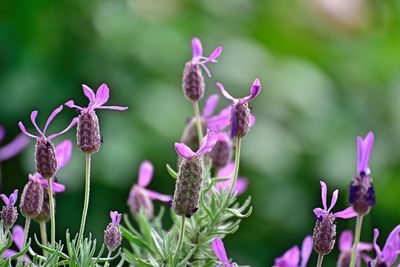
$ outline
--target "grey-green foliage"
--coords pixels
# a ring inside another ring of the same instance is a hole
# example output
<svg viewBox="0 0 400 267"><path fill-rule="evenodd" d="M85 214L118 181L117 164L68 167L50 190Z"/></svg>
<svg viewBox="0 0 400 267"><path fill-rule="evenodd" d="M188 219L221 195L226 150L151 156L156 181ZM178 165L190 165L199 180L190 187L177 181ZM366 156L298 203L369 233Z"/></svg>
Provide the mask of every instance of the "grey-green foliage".
<svg viewBox="0 0 400 267"><path fill-rule="evenodd" d="M206 172L201 191L199 209L191 218L185 220L185 233L184 242L180 252L176 255L174 254L178 241L179 231L181 224L181 218L171 210L170 215L174 225L168 230L163 229L162 218L164 215L164 208L162 208L159 214L153 219L149 220L142 211L135 219L137 227L134 227L127 215L124 216L125 226L121 226L122 235L130 244L130 249L124 247L123 256L127 262L134 266L150 267L175 266L215 266L218 262L211 248L211 243L214 238L222 238L237 231L241 220L251 215L252 210L250 196L242 205L237 202L237 198L226 190L216 190L215 184L224 180L223 178L211 178L210 168ZM171 177L176 179L176 172L167 164L167 170Z"/></svg>

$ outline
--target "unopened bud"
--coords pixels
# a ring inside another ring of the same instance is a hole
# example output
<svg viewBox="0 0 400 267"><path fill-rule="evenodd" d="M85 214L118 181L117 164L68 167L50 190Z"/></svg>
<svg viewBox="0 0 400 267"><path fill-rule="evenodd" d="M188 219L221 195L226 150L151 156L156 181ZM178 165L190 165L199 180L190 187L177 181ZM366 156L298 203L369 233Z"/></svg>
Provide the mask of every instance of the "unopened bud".
<svg viewBox="0 0 400 267"><path fill-rule="evenodd" d="M216 168L222 168L226 166L229 162L232 156L232 147L230 142L225 140L220 140L218 141L217 141L213 149L209 154L210 157L212 161L212 165Z"/></svg>
<svg viewBox="0 0 400 267"><path fill-rule="evenodd" d="M39 215L34 218L35 221L41 222L45 222L49 221L50 217L50 202L47 188L43 188L44 192L43 199L42 207L40 212ZM54 196L53 198L53 207L55 207L55 203L56 203Z"/></svg>
<svg viewBox="0 0 400 267"><path fill-rule="evenodd" d="M84 111L79 115L77 131L77 140L78 146L83 153L92 154L98 152L101 144L101 139L99 125L98 118L94 110L88 112Z"/></svg>
<svg viewBox="0 0 400 267"><path fill-rule="evenodd" d="M238 103L233 106L230 120L231 130L231 138L235 137L242 138L247 134L250 128L250 109L248 105L248 103Z"/></svg>
<svg viewBox="0 0 400 267"><path fill-rule="evenodd" d="M330 253L334 246L336 238L336 226L334 217L330 214L326 214L321 216L317 219L313 234L313 243L314 249L318 254L322 255L326 255Z"/></svg>
<svg viewBox="0 0 400 267"><path fill-rule="evenodd" d="M18 215L17 209L15 206L11 205L7 206L3 206L1 213L0 211L0 216L5 226L9 229L11 229L17 219Z"/></svg>
<svg viewBox="0 0 400 267"><path fill-rule="evenodd" d="M36 144L35 151L35 159L37 172L44 178L50 179L56 172L57 170L57 162L56 158L54 144L49 141L43 138L39 139L38 139Z"/></svg>
<svg viewBox="0 0 400 267"><path fill-rule="evenodd" d="M186 98L191 101L196 102L200 100L203 97L204 93L204 77L203 77L201 72L200 65L198 64L192 64L192 62L188 62L187 64L186 62L185 68L183 74L182 82L183 84L183 91Z"/></svg>
<svg viewBox="0 0 400 267"><path fill-rule="evenodd" d="M194 151L197 151L199 148L199 140L196 122L196 120L192 118L189 121L184 129L181 139L181 142L185 144L189 147ZM206 133L207 128L205 123L201 120L202 131Z"/></svg>
<svg viewBox="0 0 400 267"><path fill-rule="evenodd" d="M350 190L349 199L350 204L356 212L360 215L364 215L368 213L371 207L375 205L375 194L373 185L370 176L361 176L353 178L353 182L350 186Z"/></svg>
<svg viewBox="0 0 400 267"><path fill-rule="evenodd" d="M44 192L43 187L38 179L30 179L28 183L25 186L21 197L20 206L21 213L26 217L29 218L33 218L39 215L40 212L43 204Z"/></svg>
<svg viewBox="0 0 400 267"><path fill-rule="evenodd" d="M111 223L109 223L104 233L104 242L107 247L110 251L113 251L121 245L122 239L121 233L118 225Z"/></svg>

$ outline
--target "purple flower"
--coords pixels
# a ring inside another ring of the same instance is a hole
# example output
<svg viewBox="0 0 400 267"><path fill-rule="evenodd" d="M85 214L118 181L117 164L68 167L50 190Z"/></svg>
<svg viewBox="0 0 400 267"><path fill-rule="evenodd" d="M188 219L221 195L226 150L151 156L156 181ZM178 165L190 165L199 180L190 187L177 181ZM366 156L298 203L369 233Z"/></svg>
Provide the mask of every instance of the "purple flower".
<svg viewBox="0 0 400 267"><path fill-rule="evenodd" d="M209 77L211 77L211 73L207 67L206 68L206 64L211 62L214 63L218 61L216 60L220 55L222 51L222 47L218 47L207 57L203 56L203 50L201 42L196 36L192 40L192 58L191 63L194 65L200 65L206 72Z"/></svg>
<svg viewBox="0 0 400 267"><path fill-rule="evenodd" d="M16 204L18 196L18 190L14 190L14 192L10 195L9 199L5 194L0 194L0 198L4 201L5 205L0 212L0 218L3 222L5 226L9 229L13 226L17 219L18 215L17 209L14 205Z"/></svg>
<svg viewBox="0 0 400 267"><path fill-rule="evenodd" d="M226 177L230 179L223 181L216 183L216 189L219 191L224 190L228 190L232 182L234 172L235 164L232 160L231 162L227 164L224 168L219 169L216 176L219 178L224 178ZM239 195L245 192L248 186L248 182L247 178L243 177L238 177L235 185L233 191L233 193Z"/></svg>
<svg viewBox="0 0 400 267"><path fill-rule="evenodd" d="M400 224L394 228L387 238L385 245L381 251L380 247L376 244L379 234L379 230L375 228L374 231L374 237L373 244L376 254L376 258L373 260L368 262L369 266L375 267L386 266L391 266L395 261L396 263L397 258L400 253Z"/></svg>
<svg viewBox="0 0 400 267"><path fill-rule="evenodd" d="M38 114L38 111L32 111L31 116L31 121L34 126L39 134L40 135L35 135L30 133L26 131L24 124L20 121L18 125L22 132L29 137L37 139L37 140L44 139L49 141L58 136L66 132L67 131L77 123L77 118L74 118L66 129L58 133L50 135L51 136L46 137L46 132L50 123L55 117L56 115L62 111L63 107L62 105L61 105L53 111L47 120L44 128L43 131L39 128L36 122L36 118Z"/></svg>
<svg viewBox="0 0 400 267"><path fill-rule="evenodd" d="M29 138L22 134L19 134L18 136L14 138L11 142L4 146L0 148L0 162L3 161L7 160L13 157L22 151L29 143ZM0 143L2 142L5 136L5 131L4 127L0 126Z"/></svg>
<svg viewBox="0 0 400 267"><path fill-rule="evenodd" d="M287 251L282 256L275 259L275 262L274 267L306 267L310 256L312 251L312 238L311 236L307 236L303 241L301 249L301 252L298 246L293 247Z"/></svg>
<svg viewBox="0 0 400 267"><path fill-rule="evenodd" d="M121 220L122 214L121 214L116 211L111 211L110 213L111 221L104 232L104 242L111 253L113 251L118 247L119 247L122 241L122 238L119 226Z"/></svg>
<svg viewBox="0 0 400 267"><path fill-rule="evenodd" d="M357 136L357 174L361 176L370 175L371 172L369 166L369 159L373 148L374 140L374 136L373 132L369 132L365 138L364 141L361 136Z"/></svg>
<svg viewBox="0 0 400 267"><path fill-rule="evenodd" d="M24 228L18 225L15 225L12 229L12 238L15 244L19 251L23 250ZM18 253L17 251L10 249L6 249L3 255L5 257L3 258L8 258ZM23 256L23 261L26 262L30 262L30 258L26 255Z"/></svg>
<svg viewBox="0 0 400 267"><path fill-rule="evenodd" d="M348 230L344 230L340 236L339 241L339 245L340 255L339 257L337 266L340 267L348 267L350 263L352 253L353 243L353 235L351 231ZM374 247L369 243L359 242L357 247L356 266L356 267L360 267L361 265L361 257L365 257L366 255L361 252L370 250Z"/></svg>
<svg viewBox="0 0 400 267"><path fill-rule="evenodd" d="M15 205L18 197L18 189L17 189L9 196L11 197L8 197L4 194L0 194L0 197L4 202L7 207L10 207Z"/></svg>
<svg viewBox="0 0 400 267"><path fill-rule="evenodd" d="M207 134L206 135L203 139L201 143L200 148L195 152L191 151L193 150L183 143L175 143L175 149L178 154L183 158L189 160L193 158L194 157L199 157L211 151L217 141L217 134L209 130L207 130Z"/></svg>
<svg viewBox="0 0 400 267"><path fill-rule="evenodd" d="M111 223L116 226L119 226L122 216L122 214L121 214L116 211L111 211L110 214L111 219Z"/></svg>
<svg viewBox="0 0 400 267"><path fill-rule="evenodd" d="M219 264L215 267L232 267L237 266L236 263L230 263L222 240L217 238L212 241L212 248L215 254L221 263L222 264Z"/></svg>
<svg viewBox="0 0 400 267"><path fill-rule="evenodd" d="M337 201L339 191L337 190L334 191L332 196L331 203L329 209L327 206L327 186L324 181L320 181L321 187L321 196L323 205L323 209L319 208L315 208L313 211L315 215L317 218L321 218L321 217L329 214L333 216L333 218L341 218L346 219L351 218L357 216L357 214L353 209L352 207L348 207L348 208L342 211L334 213L331 213L332 208L333 208Z"/></svg>
<svg viewBox="0 0 400 267"><path fill-rule="evenodd" d="M129 109L127 108L129 107L113 106L104 106L104 104L108 101L109 97L109 89L105 83L103 83L98 89L96 93L96 95L93 90L86 85L82 85L83 91L85 95L89 100L89 105L86 107L82 107L75 105L73 100L70 100L64 104L70 108L74 108L80 111L85 111L89 112L98 109L123 110Z"/></svg>

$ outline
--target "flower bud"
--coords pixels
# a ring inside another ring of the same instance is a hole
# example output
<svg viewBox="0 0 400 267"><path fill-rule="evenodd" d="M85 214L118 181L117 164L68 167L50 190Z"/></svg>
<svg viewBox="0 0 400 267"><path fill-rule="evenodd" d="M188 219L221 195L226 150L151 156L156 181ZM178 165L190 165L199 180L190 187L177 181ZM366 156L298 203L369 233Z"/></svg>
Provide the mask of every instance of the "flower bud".
<svg viewBox="0 0 400 267"><path fill-rule="evenodd" d="M191 101L196 102L200 100L203 97L205 88L204 81L199 64L192 64L192 62L188 62L187 64L186 62L185 68L183 74L182 85L183 83L183 91L186 98L187 99Z"/></svg>
<svg viewBox="0 0 400 267"><path fill-rule="evenodd" d="M43 200L42 207L40 212L34 219L35 221L40 222L45 222L49 221L51 215L50 212L50 202L47 188L43 188L44 192L43 196ZM55 208L55 199L53 196L53 205Z"/></svg>
<svg viewBox="0 0 400 267"><path fill-rule="evenodd" d="M101 139L99 125L98 118L94 110L88 112L86 111L81 112L78 119L77 136L77 140L78 146L82 152L89 154L95 153L99 150L101 143Z"/></svg>
<svg viewBox="0 0 400 267"><path fill-rule="evenodd" d="M373 185L369 176L361 176L353 178L353 182L350 186L350 190L349 199L350 204L356 212L360 215L364 215L368 213L371 207L375 205L375 194Z"/></svg>
<svg viewBox="0 0 400 267"><path fill-rule="evenodd" d="M189 218L196 212L198 207L199 195L202 182L203 178L203 168L201 160L197 157L194 157L190 159L184 159L181 164L179 170L178 174L178 178L176 182L175 190L172 203L172 207L176 214L182 216L184 215Z"/></svg>
<svg viewBox="0 0 400 267"><path fill-rule="evenodd" d="M108 225L104 233L104 242L107 247L111 252L115 250L115 249L121 245L122 239L121 233L119 228L119 224L121 219L122 214L120 214L116 211L112 212L110 212L110 216L112 220Z"/></svg>
<svg viewBox="0 0 400 267"><path fill-rule="evenodd" d="M35 151L35 159L37 172L44 178L50 179L56 172L57 170L57 162L55 152L54 144L44 138L40 138L42 139L38 139L36 144Z"/></svg>
<svg viewBox="0 0 400 267"><path fill-rule="evenodd" d="M313 234L313 243L314 249L318 254L322 255L326 255L330 253L334 246L336 237L336 226L334 217L330 214L326 214L321 216L317 219Z"/></svg>
<svg viewBox="0 0 400 267"><path fill-rule="evenodd" d="M43 203L44 193L43 187L38 179L30 179L28 183L25 186L21 197L20 206L21 213L26 217L29 218L33 218L37 216L38 216L41 211Z"/></svg>
<svg viewBox="0 0 400 267"><path fill-rule="evenodd" d="M132 214L133 217L137 217L140 213L141 210L143 210L147 218L151 219L154 215L154 207L152 201L149 197L140 187L136 186L134 186L131 191L129 197L128 201L128 205Z"/></svg>
<svg viewBox="0 0 400 267"><path fill-rule="evenodd" d="M231 126L231 138L235 137L242 138L247 134L250 128L250 109L248 105L248 103L240 103L236 104L232 107L231 120L230 124Z"/></svg>
<svg viewBox="0 0 400 267"><path fill-rule="evenodd" d="M2 210L0 213L0 215L1 219L6 227L6 228L11 229L15 222L16 222L18 215L17 209L15 206L11 205L5 205L7 206L3 206Z"/></svg>
<svg viewBox="0 0 400 267"><path fill-rule="evenodd" d="M220 140L218 141L217 141L213 149L209 154L210 158L211 158L212 164L215 168L222 168L226 166L229 162L232 156L232 147L229 141L227 140Z"/></svg>

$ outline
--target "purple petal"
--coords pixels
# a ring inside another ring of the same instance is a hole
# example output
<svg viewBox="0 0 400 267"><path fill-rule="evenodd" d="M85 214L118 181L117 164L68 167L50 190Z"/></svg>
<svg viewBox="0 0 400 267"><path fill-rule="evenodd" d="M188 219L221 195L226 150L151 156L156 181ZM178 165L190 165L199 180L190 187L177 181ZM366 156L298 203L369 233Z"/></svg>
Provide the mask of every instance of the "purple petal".
<svg viewBox="0 0 400 267"><path fill-rule="evenodd" d="M335 205L337 201L338 197L338 195L339 191L337 190L335 190L332 195L331 203L329 209L328 208L328 213L330 212Z"/></svg>
<svg viewBox="0 0 400 267"><path fill-rule="evenodd" d="M207 62L216 62L216 60L220 55L222 52L222 47L217 47L209 56L207 60Z"/></svg>
<svg viewBox="0 0 400 267"><path fill-rule="evenodd" d="M233 107L229 106L228 107L222 110L218 115L211 117L206 120L207 128L215 132L219 132L226 128L226 127L230 125L230 120L232 108Z"/></svg>
<svg viewBox="0 0 400 267"><path fill-rule="evenodd" d="M182 158L187 159L191 159L195 154L190 148L183 143L177 143L176 141L175 145L175 149L176 151Z"/></svg>
<svg viewBox="0 0 400 267"><path fill-rule="evenodd" d="M24 230L23 227L19 226L20 225L15 225L12 229L12 238L14 242L20 251L23 249Z"/></svg>
<svg viewBox="0 0 400 267"><path fill-rule="evenodd" d="M389 266L390 266L396 261L398 253L399 253L400 249L400 225L397 226L397 227L393 229L391 233L389 235L385 244L385 245L382 250L382 261L383 261Z"/></svg>
<svg viewBox="0 0 400 267"><path fill-rule="evenodd" d="M154 169L153 165L148 161L147 160L142 162L139 168L138 185L142 187L147 187L150 182L152 178Z"/></svg>
<svg viewBox="0 0 400 267"><path fill-rule="evenodd" d="M18 189L15 189L13 193L10 195L9 200L9 205L15 205L16 201L17 203L18 195Z"/></svg>
<svg viewBox="0 0 400 267"><path fill-rule="evenodd" d="M260 79L255 79L252 86L251 85L250 91L250 95L242 99L241 103L246 103L250 101L254 98L260 93L261 89L261 84L259 80Z"/></svg>
<svg viewBox="0 0 400 267"><path fill-rule="evenodd" d="M252 114L250 114L249 122L249 126L251 127L255 124L256 120L256 117Z"/></svg>
<svg viewBox="0 0 400 267"><path fill-rule="evenodd" d="M226 91L224 87L221 83L217 82L216 85L216 86L220 91L226 99L231 100L233 102L237 102L237 99L233 97Z"/></svg>
<svg viewBox="0 0 400 267"><path fill-rule="evenodd" d="M248 186L248 179L247 179L243 177L238 177L235 185L233 191L235 194L239 195L243 194L246 190Z"/></svg>
<svg viewBox="0 0 400 267"><path fill-rule="evenodd" d="M300 251L298 247L299 246L294 246L288 250L280 257L276 259L275 260L275 266L278 267L287 267L298 266L300 259Z"/></svg>
<svg viewBox="0 0 400 267"><path fill-rule="evenodd" d="M27 132L25 127L21 121L18 124L19 127L23 134L32 138L39 139L40 137L29 133Z"/></svg>
<svg viewBox="0 0 400 267"><path fill-rule="evenodd" d="M2 126L0 126L0 144L2 142L5 137L6 132L5 131L4 127Z"/></svg>
<svg viewBox="0 0 400 267"><path fill-rule="evenodd" d="M83 91L85 95L89 100L90 102L89 104L90 106L94 104L96 99L96 98L95 94L92 89L87 86L87 85L84 84L82 85Z"/></svg>
<svg viewBox="0 0 400 267"><path fill-rule="evenodd" d="M379 236L379 231L376 227L374 230L373 244L376 254L377 258L381 256L382 253L380 248L377 244L377 240Z"/></svg>
<svg viewBox="0 0 400 267"><path fill-rule="evenodd" d="M18 253L17 251L10 249L6 249L2 256L7 259L8 258L9 258Z"/></svg>
<svg viewBox="0 0 400 267"><path fill-rule="evenodd" d="M26 136L22 134L20 134L15 138L8 144L0 148L0 162L3 161L7 160L13 157L18 154L30 143L30 139Z"/></svg>
<svg viewBox="0 0 400 267"><path fill-rule="evenodd" d="M327 210L327 186L325 182L321 181L320 180L321 190L321 197L324 210Z"/></svg>
<svg viewBox="0 0 400 267"><path fill-rule="evenodd" d="M75 105L73 100L69 100L69 101L65 103L66 106L70 108L75 108L79 110L83 110L83 108L79 106Z"/></svg>
<svg viewBox="0 0 400 267"><path fill-rule="evenodd" d="M32 111L30 118L32 123L40 135L42 136L44 135L43 133L38 126L36 122L36 118L38 114L38 111Z"/></svg>
<svg viewBox="0 0 400 267"><path fill-rule="evenodd" d="M198 150L195 154L195 156L200 156L209 152L212 150L217 141L217 137L216 133L213 132L208 129L207 128L207 133L204 137Z"/></svg>
<svg viewBox="0 0 400 267"><path fill-rule="evenodd" d="M168 202L173 199L172 198L170 195L166 195L147 189L143 188L143 191L148 195L150 199L157 200L164 202Z"/></svg>
<svg viewBox="0 0 400 267"><path fill-rule="evenodd" d="M57 162L58 169L64 168L69 161L71 157L72 153L72 141L70 140L65 140L57 145L56 146L55 151Z"/></svg>
<svg viewBox="0 0 400 267"><path fill-rule="evenodd" d="M6 206L9 206L10 204L9 198L4 194L0 194L0 198L2 199Z"/></svg>
<svg viewBox="0 0 400 267"><path fill-rule="evenodd" d="M212 76L210 71L205 64L201 63L200 65L204 70L209 78L213 77Z"/></svg>
<svg viewBox="0 0 400 267"><path fill-rule="evenodd" d="M48 138L48 140L50 140L61 135L66 132L71 128L77 124L78 120L78 118L73 118L70 124L70 125L67 126L67 128L60 132L55 134L50 135Z"/></svg>
<svg viewBox="0 0 400 267"><path fill-rule="evenodd" d="M66 188L65 189L65 185L58 183L53 180L51 181L52 185L52 188L54 193L57 193L64 192ZM48 186L48 180L41 177L40 174L36 174L36 173L33 175L38 175L39 180L43 187L44 186L47 190Z"/></svg>
<svg viewBox="0 0 400 267"><path fill-rule="evenodd" d="M303 241L301 251L301 262L300 266L302 267L306 267L310 256L312 252L313 246L312 242L312 238L311 236L307 236Z"/></svg>
<svg viewBox="0 0 400 267"><path fill-rule="evenodd" d="M217 177L222 177L220 178L228 177L232 177L234 172L235 164L233 161L230 161L226 166L218 170L217 175Z"/></svg>
<svg viewBox="0 0 400 267"><path fill-rule="evenodd" d="M315 208L314 207L313 212L317 218L326 214L326 210L319 208Z"/></svg>
<svg viewBox="0 0 400 267"><path fill-rule="evenodd" d="M99 106L101 107L96 107L96 109L101 109L116 110L123 111L128 109L128 107L116 106Z"/></svg>
<svg viewBox="0 0 400 267"><path fill-rule="evenodd" d="M369 162L370 154L371 154L374 142L374 136L373 132L369 132L365 138L364 141L360 135L357 139L357 171L359 175L362 171L363 172L368 175L370 173L369 168Z"/></svg>
<svg viewBox="0 0 400 267"><path fill-rule="evenodd" d="M333 216L336 218L340 218L347 219L355 217L358 215L353 209L352 207L348 207L348 208L342 211L334 213Z"/></svg>
<svg viewBox="0 0 400 267"><path fill-rule="evenodd" d="M111 211L110 214L111 219L113 224L115 225L119 225L119 224L121 220L122 214L121 214L116 211Z"/></svg>
<svg viewBox="0 0 400 267"><path fill-rule="evenodd" d="M358 243L357 249L359 252L364 251L368 251L373 249L373 245L370 243L359 242L359 245Z"/></svg>
<svg viewBox="0 0 400 267"><path fill-rule="evenodd" d="M214 94L214 95L209 96L206 101L203 112L202 117L205 118L206 118L212 115L213 114L215 109L218 104L219 96L218 94Z"/></svg>
<svg viewBox="0 0 400 267"><path fill-rule="evenodd" d="M351 231L347 230L345 232L344 230L340 236L339 241L339 248L341 252L351 251L353 242L353 235Z"/></svg>
<svg viewBox="0 0 400 267"><path fill-rule="evenodd" d="M193 38L192 39L192 58L202 57L202 51L203 53L201 41L196 37L195 37Z"/></svg>
<svg viewBox="0 0 400 267"><path fill-rule="evenodd" d="M226 143L231 144L231 140L227 133L223 132L219 133L217 133L217 141L228 142Z"/></svg>
<svg viewBox="0 0 400 267"><path fill-rule="evenodd" d="M101 106L108 101L109 97L109 89L108 87L104 82L98 89L96 93L95 105L93 105L97 108Z"/></svg>
<svg viewBox="0 0 400 267"><path fill-rule="evenodd" d="M60 105L59 107L54 110L48 118L45 125L43 132L42 136L43 134L44 136L50 123L55 117L56 115L62 111L63 107L63 105Z"/></svg>
<svg viewBox="0 0 400 267"><path fill-rule="evenodd" d="M214 239L212 242L212 248L215 254L219 259L221 262L221 263L229 265L230 263L228 259L226 251L224 247L224 245L221 239Z"/></svg>

